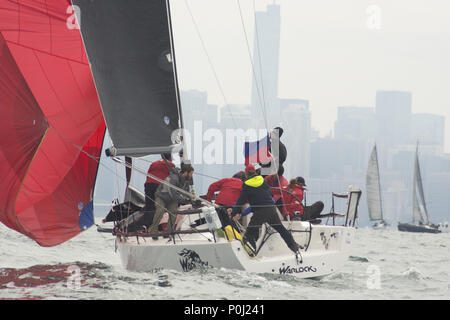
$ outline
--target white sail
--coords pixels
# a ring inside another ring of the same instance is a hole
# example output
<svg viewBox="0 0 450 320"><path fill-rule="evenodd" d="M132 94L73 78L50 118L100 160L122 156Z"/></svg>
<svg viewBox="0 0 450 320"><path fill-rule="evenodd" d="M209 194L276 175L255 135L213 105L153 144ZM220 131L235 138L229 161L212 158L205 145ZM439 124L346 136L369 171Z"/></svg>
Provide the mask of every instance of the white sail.
<svg viewBox="0 0 450 320"><path fill-rule="evenodd" d="M421 212L420 213L420 208L422 208L426 215L427 219L427 224L431 223L430 222L430 217L427 210L425 200L423 187L420 169L418 154L418 148L417 146L416 153L415 163L414 174L414 195L416 204L413 205L415 206L417 205L421 219L419 221L423 222L423 218ZM418 203L417 195L416 193L416 189L417 187L417 192L419 196L420 203ZM416 219L416 214L414 211L414 216ZM416 210L415 208L414 206L414 210Z"/></svg>
<svg viewBox="0 0 450 320"><path fill-rule="evenodd" d="M382 206L381 191L379 169L377 151L376 144L372 151L369 161L366 178L366 187L367 201L369 213L370 220L383 220Z"/></svg>
<svg viewBox="0 0 450 320"><path fill-rule="evenodd" d="M420 209L418 200L416 192L416 174L414 174L414 178L413 195L413 221L414 223L419 222L423 223L424 222L423 219Z"/></svg>

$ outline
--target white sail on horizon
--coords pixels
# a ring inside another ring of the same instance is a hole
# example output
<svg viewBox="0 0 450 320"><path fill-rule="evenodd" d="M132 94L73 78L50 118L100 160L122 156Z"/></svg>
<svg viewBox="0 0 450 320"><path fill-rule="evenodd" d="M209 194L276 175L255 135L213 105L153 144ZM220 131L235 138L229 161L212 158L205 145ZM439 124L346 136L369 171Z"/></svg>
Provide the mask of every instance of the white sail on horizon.
<svg viewBox="0 0 450 320"><path fill-rule="evenodd" d="M422 210L424 211L427 219L426 223L429 224L431 220L426 206L424 193L422 180L421 176L419 160L418 155L418 146L417 144L416 152L414 170L413 193L413 222L419 222L423 223L424 221L422 214Z"/></svg>
<svg viewBox="0 0 450 320"><path fill-rule="evenodd" d="M366 187L367 201L369 213L370 220L383 220L383 218L381 192L380 180L378 160L377 149L375 145L372 151L369 161L366 178Z"/></svg>

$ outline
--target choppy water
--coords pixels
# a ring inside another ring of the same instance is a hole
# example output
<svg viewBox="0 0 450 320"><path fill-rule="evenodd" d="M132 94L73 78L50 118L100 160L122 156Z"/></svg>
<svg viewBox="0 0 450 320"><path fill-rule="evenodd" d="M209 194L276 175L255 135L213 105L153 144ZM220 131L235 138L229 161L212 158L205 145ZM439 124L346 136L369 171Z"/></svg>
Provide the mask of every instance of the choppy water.
<svg viewBox="0 0 450 320"><path fill-rule="evenodd" d="M367 228L358 229L351 254L344 268L335 274L319 280L298 279L289 275L262 275L233 270L218 269L196 270L186 273L164 270L153 273L138 273L126 271L122 268L118 254L114 252L114 240L112 236L97 232L95 226L79 236L57 247L47 248L40 247L33 241L1 225L0 230L0 299L151 299L158 300L251 299L283 300L312 299L450 299L450 234L425 234L405 233L394 230L374 230Z"/></svg>

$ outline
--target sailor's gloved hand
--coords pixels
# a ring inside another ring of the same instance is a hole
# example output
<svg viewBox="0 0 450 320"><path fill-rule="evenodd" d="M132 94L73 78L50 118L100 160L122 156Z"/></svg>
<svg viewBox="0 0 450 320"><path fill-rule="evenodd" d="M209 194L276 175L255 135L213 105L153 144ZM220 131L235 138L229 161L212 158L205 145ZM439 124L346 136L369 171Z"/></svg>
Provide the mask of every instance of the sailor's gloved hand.
<svg viewBox="0 0 450 320"><path fill-rule="evenodd" d="M192 200L191 203L193 207L193 208L197 208L202 207L202 203L200 199L199 201L198 199L196 200Z"/></svg>

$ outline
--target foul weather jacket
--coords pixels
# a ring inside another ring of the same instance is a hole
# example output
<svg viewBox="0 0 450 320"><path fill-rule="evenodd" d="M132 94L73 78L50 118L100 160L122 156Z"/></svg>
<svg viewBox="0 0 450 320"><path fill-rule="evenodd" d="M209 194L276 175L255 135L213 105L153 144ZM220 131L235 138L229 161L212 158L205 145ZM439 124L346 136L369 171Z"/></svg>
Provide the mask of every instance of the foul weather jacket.
<svg viewBox="0 0 450 320"><path fill-rule="evenodd" d="M269 206L274 206L274 203L271 192L271 188L262 176L254 176L244 182L241 193L236 203L233 208L231 216L241 213L242 206L248 201L254 213L260 210Z"/></svg>
<svg viewBox="0 0 450 320"><path fill-rule="evenodd" d="M294 218L295 212L299 212L300 215L303 215L304 209L302 203L301 205L301 201L303 201L304 194L304 190L301 186L297 185L295 187L291 189L288 187L282 188L290 193L284 192L283 198L284 202L282 213L284 218L288 213L290 217L290 218Z"/></svg>
<svg viewBox="0 0 450 320"><path fill-rule="evenodd" d="M173 162L167 160L167 163L164 159L160 159L162 160L155 161L151 164L149 168L148 173L162 180L165 180L169 175L169 168L167 164L168 164L173 168L176 166L172 163ZM146 182L147 183L151 183L160 184L160 182L150 177L147 177Z"/></svg>
<svg viewBox="0 0 450 320"><path fill-rule="evenodd" d="M176 187L180 188L189 193L190 189L190 184L188 180L181 174L179 170L175 168L170 172L169 176L164 180L171 185L171 187L163 183L159 185L155 193L155 196L161 198L165 203L176 202L179 204L185 201L186 198L193 198L193 195L191 196L186 195L176 190L172 186L176 186Z"/></svg>
<svg viewBox="0 0 450 320"><path fill-rule="evenodd" d="M215 192L219 192L215 199L215 203L219 205L223 205L228 207L232 207L235 204L239 197L242 189L242 183L241 179L235 178L225 178L211 184L208 189L207 198L208 201L211 201Z"/></svg>
<svg viewBox="0 0 450 320"><path fill-rule="evenodd" d="M271 191L274 201L277 202L280 198L284 199L285 193L280 190L275 188L280 188L280 184L283 189L287 187L289 183L288 182L283 176L271 175L265 177L265 181L269 184L270 187L272 187Z"/></svg>

